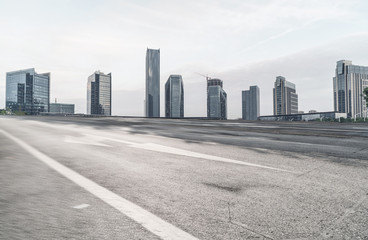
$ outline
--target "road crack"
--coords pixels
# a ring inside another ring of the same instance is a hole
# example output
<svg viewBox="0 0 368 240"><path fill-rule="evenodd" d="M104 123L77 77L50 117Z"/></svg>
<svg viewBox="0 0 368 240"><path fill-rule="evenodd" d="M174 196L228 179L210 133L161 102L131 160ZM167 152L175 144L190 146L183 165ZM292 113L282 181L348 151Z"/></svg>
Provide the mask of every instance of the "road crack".
<svg viewBox="0 0 368 240"><path fill-rule="evenodd" d="M231 215L231 203L229 202L227 202L228 206L228 222L233 225L240 227L248 231L253 233L254 234L264 237L264 238L273 240L274 238L271 237L267 235L256 231L252 229L246 225L242 223L233 220L233 219Z"/></svg>
<svg viewBox="0 0 368 240"><path fill-rule="evenodd" d="M357 208L361 206L362 205L364 201L368 199L368 193L364 193L364 195L350 208L346 209L344 213L339 217L334 220L331 225L324 230L320 235L324 238L328 238L332 236L330 236L330 231L334 229L337 225L341 224L345 219L355 213Z"/></svg>

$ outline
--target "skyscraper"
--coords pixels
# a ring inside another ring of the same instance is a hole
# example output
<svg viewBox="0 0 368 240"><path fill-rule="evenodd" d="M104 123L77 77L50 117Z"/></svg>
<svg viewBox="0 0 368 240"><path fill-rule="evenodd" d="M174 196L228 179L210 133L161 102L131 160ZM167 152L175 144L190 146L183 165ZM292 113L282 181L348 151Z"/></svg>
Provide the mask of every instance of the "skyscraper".
<svg viewBox="0 0 368 240"><path fill-rule="evenodd" d="M182 77L181 75L170 75L165 85L165 117L172 118L183 118L184 116L184 93Z"/></svg>
<svg viewBox="0 0 368 240"><path fill-rule="evenodd" d="M251 86L248 90L242 91L242 119L245 120L257 120L257 119L260 115L260 91L258 86Z"/></svg>
<svg viewBox="0 0 368 240"><path fill-rule="evenodd" d="M352 61L340 60L337 64L335 72L335 77L333 78L334 98L334 109L336 112L347 113L347 116L352 118L357 117L367 117L367 109L365 101L362 95L363 91L368 85L368 67L352 65Z"/></svg>
<svg viewBox="0 0 368 240"><path fill-rule="evenodd" d="M34 68L29 69L21 70L6 73L6 107L13 111L21 111L31 115L36 115L43 112L49 112L50 86L50 73L37 74Z"/></svg>
<svg viewBox="0 0 368 240"><path fill-rule="evenodd" d="M147 49L146 56L146 77L145 110L145 117L160 117L160 49L156 50L151 49Z"/></svg>
<svg viewBox="0 0 368 240"><path fill-rule="evenodd" d="M107 75L97 70L95 73L88 77L87 92L87 114L91 114L111 116L111 73L107 74Z"/></svg>
<svg viewBox="0 0 368 240"><path fill-rule="evenodd" d="M214 118L224 120L228 119L227 118L227 95L225 91L223 89L223 84L222 80L218 79L209 79L208 77L207 82L207 117L210 118Z"/></svg>
<svg viewBox="0 0 368 240"><path fill-rule="evenodd" d="M296 89L295 84L292 83L285 80L285 78L281 76L277 76L276 79L274 86L273 93L273 109L274 115L282 115L297 114L298 112L298 96L296 93Z"/></svg>

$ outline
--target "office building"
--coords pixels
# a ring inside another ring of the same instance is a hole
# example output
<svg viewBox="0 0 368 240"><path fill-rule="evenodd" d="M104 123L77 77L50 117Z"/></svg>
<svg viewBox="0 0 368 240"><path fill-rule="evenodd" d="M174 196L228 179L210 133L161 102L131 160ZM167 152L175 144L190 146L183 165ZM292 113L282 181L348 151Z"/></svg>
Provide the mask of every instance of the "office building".
<svg viewBox="0 0 368 240"><path fill-rule="evenodd" d="M87 114L97 115L101 115L110 116L111 114L111 84L112 78L111 73L105 74L99 71L97 71L88 78L87 91Z"/></svg>
<svg viewBox="0 0 368 240"><path fill-rule="evenodd" d="M74 114L75 109L75 105L73 104L54 103L53 103L50 103L50 109L49 113L52 114Z"/></svg>
<svg viewBox="0 0 368 240"><path fill-rule="evenodd" d="M207 82L207 117L209 118L225 120L227 119L227 95L225 91L223 89L223 84L222 80L218 79L209 79L208 77Z"/></svg>
<svg viewBox="0 0 368 240"><path fill-rule="evenodd" d="M279 115L298 114L298 96L296 93L296 89L295 84L292 83L285 80L285 78L281 76L277 76L274 84L273 95L273 109L274 115Z"/></svg>
<svg viewBox="0 0 368 240"><path fill-rule="evenodd" d="M147 49L146 56L146 72L145 105L145 117L160 117L160 49L156 50L152 49Z"/></svg>
<svg viewBox="0 0 368 240"><path fill-rule="evenodd" d="M362 95L364 89L368 87L368 67L352 65L352 61L342 60L337 62L335 73L335 77L333 79L334 107L334 111L342 113L347 113L347 116L351 118L360 117L367 117L367 109L365 100Z"/></svg>
<svg viewBox="0 0 368 240"><path fill-rule="evenodd" d="M34 68L29 69L21 70L6 73L6 108L10 109L13 112L19 111L31 115L37 115L44 112L49 112L50 84L50 73L37 74Z"/></svg>
<svg viewBox="0 0 368 240"><path fill-rule="evenodd" d="M183 118L184 116L184 93L182 76L180 75L170 75L165 85L165 117L172 118Z"/></svg>
<svg viewBox="0 0 368 240"><path fill-rule="evenodd" d="M245 120L257 120L260 115L260 90L258 86L251 86L248 90L242 91L242 119Z"/></svg>

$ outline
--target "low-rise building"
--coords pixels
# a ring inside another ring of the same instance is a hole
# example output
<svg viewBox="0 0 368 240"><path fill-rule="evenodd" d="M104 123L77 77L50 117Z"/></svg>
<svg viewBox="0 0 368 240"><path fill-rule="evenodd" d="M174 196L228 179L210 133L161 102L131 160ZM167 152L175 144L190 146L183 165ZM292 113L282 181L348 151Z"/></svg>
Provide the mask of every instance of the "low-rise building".
<svg viewBox="0 0 368 240"><path fill-rule="evenodd" d="M73 104L54 103L53 103L50 103L50 109L49 113L54 114L74 114L75 109L75 105Z"/></svg>
<svg viewBox="0 0 368 240"><path fill-rule="evenodd" d="M258 119L262 121L310 121L320 119L332 119L347 118L347 113L329 112L317 112L315 113L308 113L298 114L280 115L260 116Z"/></svg>

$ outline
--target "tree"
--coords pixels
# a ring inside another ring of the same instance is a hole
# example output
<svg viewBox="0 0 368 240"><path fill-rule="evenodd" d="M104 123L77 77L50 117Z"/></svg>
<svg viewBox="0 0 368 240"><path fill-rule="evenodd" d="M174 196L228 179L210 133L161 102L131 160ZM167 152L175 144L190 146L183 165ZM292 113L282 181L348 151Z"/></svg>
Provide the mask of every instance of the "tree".
<svg viewBox="0 0 368 240"><path fill-rule="evenodd" d="M363 92L363 96L366 102L367 108L368 106L368 87L364 89Z"/></svg>

